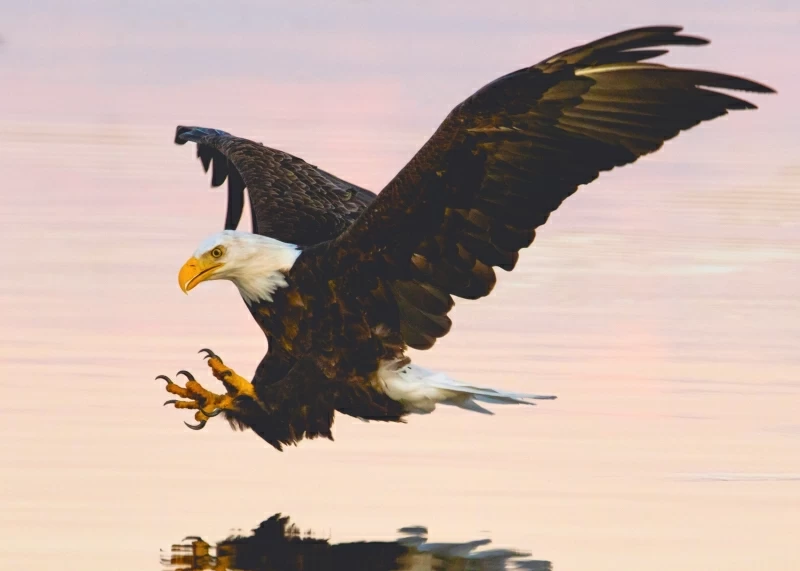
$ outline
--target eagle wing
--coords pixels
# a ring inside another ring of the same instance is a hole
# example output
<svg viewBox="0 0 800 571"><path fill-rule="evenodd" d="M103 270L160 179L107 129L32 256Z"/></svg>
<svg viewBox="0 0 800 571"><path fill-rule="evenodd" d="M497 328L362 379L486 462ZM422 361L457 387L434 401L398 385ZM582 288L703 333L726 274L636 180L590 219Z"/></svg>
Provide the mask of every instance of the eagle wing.
<svg viewBox="0 0 800 571"><path fill-rule="evenodd" d="M550 57L539 64L510 73L483 87L455 108L427 142L354 223L330 245L336 256L352 258L344 267L357 266L390 284L398 301L402 334L408 345L426 349L450 329L448 314L455 296L474 300L490 294L496 280L495 266L510 272L517 262L519 250L532 244L536 231L567 197L605 171L630 163L655 150L682 131L736 109L753 109L753 104L715 89L773 92L770 88L746 79L710 72L673 68L644 61L666 53L665 45L706 45L707 40L678 34L680 27L647 27L622 32Z"/></svg>
<svg viewBox="0 0 800 571"><path fill-rule="evenodd" d="M191 142L197 143L197 155L207 173L211 169L211 186L218 187L228 180L228 198L225 229L235 229L240 221L244 205L244 193L246 188L250 202L253 233L264 235L289 243L305 246L331 240L347 228L376 197L374 193L334 176L292 155L216 129L197 127L177 126L175 144L182 145ZM276 344L269 343L268 351L253 376L253 382L256 387L270 385L281 380L294 363L294 359Z"/></svg>
<svg viewBox="0 0 800 571"><path fill-rule="evenodd" d="M190 142L197 143L197 154L206 172L212 170L211 185L216 188L228 180L228 203L225 222L225 229L236 229L243 213L245 187L250 201L253 232L290 243L305 246L329 240L337 236L355 220L376 195L370 191L338 178L295 156L219 130L199 127L177 126L175 143L181 145Z"/></svg>

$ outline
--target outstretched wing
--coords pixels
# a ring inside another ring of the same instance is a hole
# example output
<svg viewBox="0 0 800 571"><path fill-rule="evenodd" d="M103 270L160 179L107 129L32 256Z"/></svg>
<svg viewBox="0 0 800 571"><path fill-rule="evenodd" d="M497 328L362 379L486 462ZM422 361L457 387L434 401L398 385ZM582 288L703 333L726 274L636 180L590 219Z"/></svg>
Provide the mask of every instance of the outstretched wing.
<svg viewBox="0 0 800 571"><path fill-rule="evenodd" d="M294 156L215 129L180 126L176 129L175 143L181 145L191 141L197 143L197 153L206 172L212 170L211 187L219 187L228 179L228 203L225 224L225 229L235 229L238 225L243 211L245 187L248 192L251 207L253 232L286 242L304 246L329 240L337 236L355 220L367 205L374 200L375 194L332 175Z"/></svg>
<svg viewBox="0 0 800 571"><path fill-rule="evenodd" d="M330 245L337 256L378 262L360 266L402 291L398 299L403 336L427 340L412 346L426 348L450 329L448 314L455 296L473 300L488 295L496 282L494 266L511 271L517 262L519 250L532 244L536 231L569 195L604 171L630 163L655 150L682 131L736 109L754 109L751 103L721 92L718 88L772 93L771 88L740 78L711 72L672 68L644 61L667 52L662 47L672 45L703 45L707 40L678 34L680 27L649 27L622 32L555 55L536 65L508 74L482 88L454 109L427 142L354 224Z"/></svg>

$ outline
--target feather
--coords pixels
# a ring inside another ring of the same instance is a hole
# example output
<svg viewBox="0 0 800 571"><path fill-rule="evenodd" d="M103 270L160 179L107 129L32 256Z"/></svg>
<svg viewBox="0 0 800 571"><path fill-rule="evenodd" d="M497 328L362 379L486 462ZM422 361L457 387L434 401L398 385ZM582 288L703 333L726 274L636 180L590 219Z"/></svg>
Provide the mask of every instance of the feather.
<svg viewBox="0 0 800 571"><path fill-rule="evenodd" d="M377 378L383 389L391 398L403 404L410 412L424 414L432 412L437 404L446 404L485 414L492 413L474 401L492 404L521 404L534 405L530 400L554 400L556 396L546 395L517 393L475 386L459 382L442 373L435 372L412 364L401 365L396 361L386 361L381 363L377 373Z"/></svg>

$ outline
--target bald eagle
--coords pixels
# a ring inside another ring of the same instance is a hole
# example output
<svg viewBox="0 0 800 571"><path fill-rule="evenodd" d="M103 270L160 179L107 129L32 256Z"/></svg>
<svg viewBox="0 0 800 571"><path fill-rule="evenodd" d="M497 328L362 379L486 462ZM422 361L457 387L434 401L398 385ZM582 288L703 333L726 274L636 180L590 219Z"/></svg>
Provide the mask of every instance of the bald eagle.
<svg viewBox="0 0 800 571"><path fill-rule="evenodd" d="M552 396L516 393L466 384L411 363L406 348L427 349L450 331L454 298L477 300L491 293L496 281L495 268L512 271L521 249L532 245L536 231L570 194L607 171L655 151L680 132L733 110L756 108L752 103L719 90L774 92L770 87L742 78L713 72L674 68L646 61L666 53L666 45L706 45L706 39L679 34L681 27L647 27L621 32L558 54L490 82L453 109L433 135L377 196L290 155L214 129L178 127L176 143L195 142L205 169L212 169L212 186L228 181L229 202L224 230L203 240L179 272L179 287L186 293L204 281L224 279L234 282L250 312L267 337L269 350L250 381L231 370L212 350L203 349L213 374L227 391L218 395L202 387L187 371L185 387L167 379L167 391L184 399L166 401L178 408L195 409L196 429L221 412L237 428L250 428L277 450L306 438L331 437L335 411L366 420L401 421L410 413L430 413L439 403L487 413L482 404L527 403ZM237 231L247 189L253 218L253 233Z"/></svg>

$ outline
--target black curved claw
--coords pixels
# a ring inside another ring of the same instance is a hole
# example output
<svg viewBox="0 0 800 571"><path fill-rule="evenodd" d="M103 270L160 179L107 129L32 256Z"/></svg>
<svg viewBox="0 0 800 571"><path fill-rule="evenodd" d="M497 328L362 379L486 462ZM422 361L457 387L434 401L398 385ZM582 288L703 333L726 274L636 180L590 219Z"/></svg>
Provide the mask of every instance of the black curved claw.
<svg viewBox="0 0 800 571"><path fill-rule="evenodd" d="M168 377L164 375L158 375L155 379L157 380L161 379L166 381L168 385L170 384L174 384L172 380Z"/></svg>
<svg viewBox="0 0 800 571"><path fill-rule="evenodd" d="M223 363L222 359L211 350L207 348L204 348L197 352L200 353L205 353L207 354L203 357L206 359L215 358L221 362L219 363Z"/></svg>
<svg viewBox="0 0 800 571"><path fill-rule="evenodd" d="M187 422L184 421L184 424L189 428L193 430L199 430L203 428L206 424L207 422L206 420L202 420L196 425L192 425Z"/></svg>
<svg viewBox="0 0 800 571"><path fill-rule="evenodd" d="M219 415L222 411L223 410L218 408L213 411L209 413L206 412L201 410L201 411L206 417L211 418Z"/></svg>
<svg viewBox="0 0 800 571"><path fill-rule="evenodd" d="M176 377L178 375L183 375L190 381L196 382L195 378L193 376L190 372L183 370L181 370L176 373Z"/></svg>
<svg viewBox="0 0 800 571"><path fill-rule="evenodd" d="M178 402L179 401L175 399L171 399L164 402L162 406L166 406L170 404L174 404Z"/></svg>

